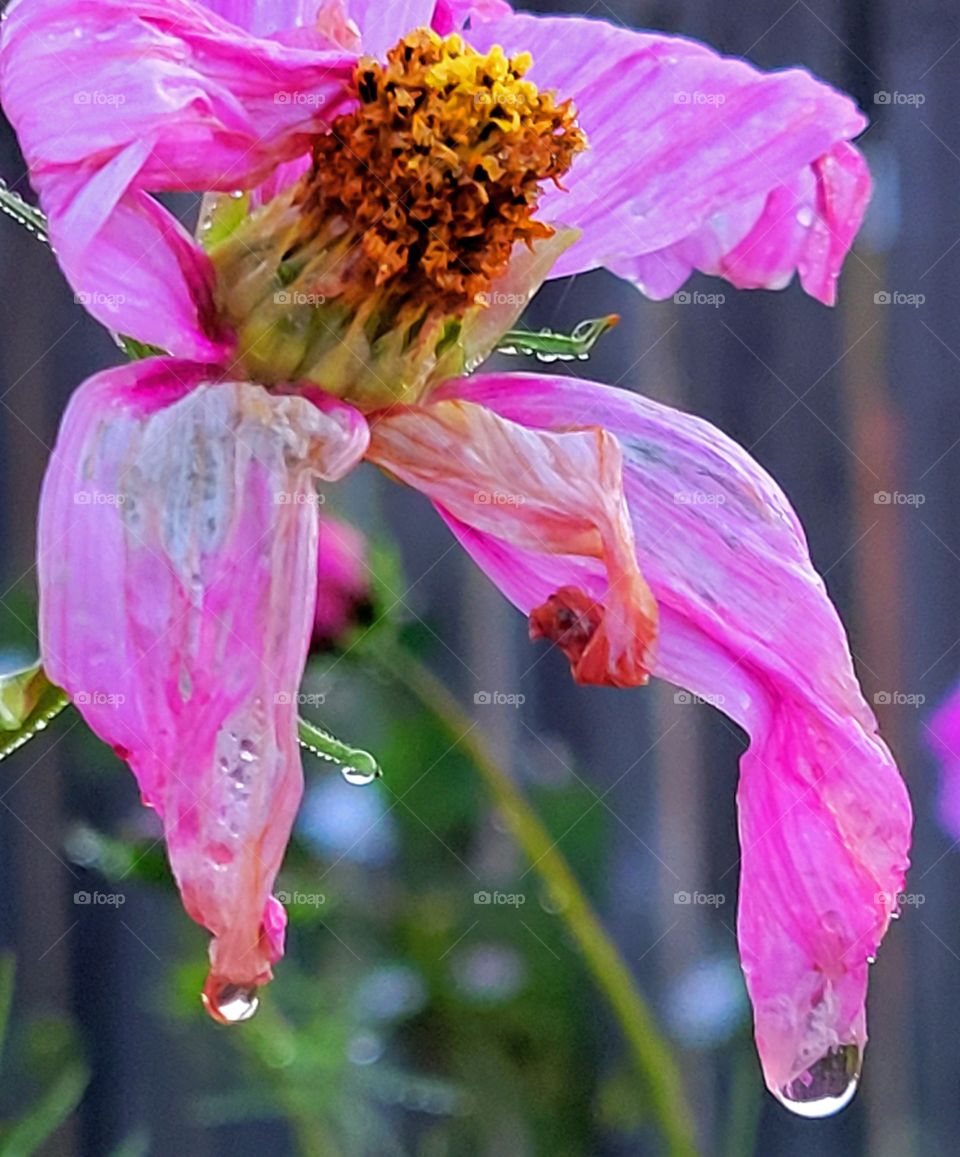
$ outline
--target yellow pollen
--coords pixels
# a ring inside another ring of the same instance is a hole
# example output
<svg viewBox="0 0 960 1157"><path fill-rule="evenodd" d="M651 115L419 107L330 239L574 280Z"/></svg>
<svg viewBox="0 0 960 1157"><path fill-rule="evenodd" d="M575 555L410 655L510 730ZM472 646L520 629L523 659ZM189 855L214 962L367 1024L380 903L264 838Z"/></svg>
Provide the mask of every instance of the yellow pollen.
<svg viewBox="0 0 960 1157"><path fill-rule="evenodd" d="M482 55L456 35L445 38L422 28L409 35L388 53L386 64L362 57L354 74L359 107L335 120L330 132L315 139L312 166L294 196L300 218L289 248L290 258L337 224L357 237L357 253L351 255L350 295L360 300L376 289L398 308L413 302L427 303L449 316L460 316L506 272L516 242L532 245L555 231L534 217L544 181L559 182L586 143L570 101L557 104L552 93L542 92L525 76L533 61L527 52L509 58L499 46Z"/></svg>

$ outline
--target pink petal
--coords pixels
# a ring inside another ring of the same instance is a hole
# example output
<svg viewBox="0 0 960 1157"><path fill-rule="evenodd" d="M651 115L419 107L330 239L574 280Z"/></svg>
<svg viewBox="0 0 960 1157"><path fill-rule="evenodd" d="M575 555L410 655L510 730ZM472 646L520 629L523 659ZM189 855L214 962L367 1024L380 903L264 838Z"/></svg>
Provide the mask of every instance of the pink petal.
<svg viewBox="0 0 960 1157"><path fill-rule="evenodd" d="M656 629L656 606L639 571L622 490L620 451L615 441L595 426L568 433L535 432L497 417L491 410L457 401L442 401L428 406L393 409L374 421L368 458L430 497L441 512L508 546L544 560L546 574L556 557L579 559L591 563L597 576L589 596L575 580L542 588L541 597L529 606L532 636L553 641L569 658L577 682L629 687L646 680Z"/></svg>
<svg viewBox="0 0 960 1157"><path fill-rule="evenodd" d="M20 140L34 186L51 221L51 235L68 280L99 321L173 352L205 361L222 348L222 336L210 326L210 266L174 218L145 195L162 190L224 191L255 186L282 163L305 153L311 137L344 108L354 55L290 47L249 35L200 6L178 0L18 0L7 10L0 41L0 98Z"/></svg>
<svg viewBox="0 0 960 1157"><path fill-rule="evenodd" d="M707 423L621 390L569 379L520 375L484 375L444 387L439 396L464 399L538 431L600 425L619 440L624 454L624 480L639 561L660 609L661 633L653 672L713 702L749 733L752 742L742 761L738 798L742 849L739 930L742 962L755 1012L757 1042L769 1087L781 1091L838 1045L864 1046L867 959L876 953L902 888L910 839L911 813L906 790L857 684L843 628L810 561L801 527L778 486L742 449ZM558 581L557 568L546 574L529 552L518 552L476 526L460 537L468 551L523 611L530 611ZM579 572L575 580L596 595L602 583Z"/></svg>
<svg viewBox="0 0 960 1157"><path fill-rule="evenodd" d="M350 14L360 29L364 53L383 58L388 50L399 42L401 38L418 27L430 27L434 6L434 0L391 0L387 4L381 0L350 0Z"/></svg>
<svg viewBox="0 0 960 1157"><path fill-rule="evenodd" d="M364 535L353 526L325 513L320 520L319 531L318 575L316 609L313 634L315 645L324 646L337 641L353 623L357 608L370 597L370 569L367 563L367 545Z"/></svg>
<svg viewBox="0 0 960 1157"><path fill-rule="evenodd" d="M960 687L956 687L938 708L926 728L929 747L940 763L940 785L938 807L940 823L952 838L960 840Z"/></svg>
<svg viewBox="0 0 960 1157"><path fill-rule="evenodd" d="M282 950L282 919L270 897L301 793L302 779L296 733L296 698L312 627L316 581L317 521L315 478L339 473L351 428L335 409L325 414L302 398L273 396L253 384L212 383L204 366L155 358L100 374L79 389L70 403L44 483L39 526L40 633L43 658L51 678L68 691L95 732L130 762L147 805L155 808L164 825L170 859L188 913L212 932L210 998L231 985L246 990L271 978L270 966Z"/></svg>
<svg viewBox="0 0 960 1157"><path fill-rule="evenodd" d="M478 22L509 18L513 13L511 5L504 0L437 0L434 10L431 25L440 35L445 36L455 32L462 32L468 22L473 26Z"/></svg>
<svg viewBox="0 0 960 1157"><path fill-rule="evenodd" d="M530 79L574 100L590 144L564 182L569 191L551 191L542 201L542 216L583 230L584 239L557 263L556 277L604 265L632 280L652 298L669 297L696 268L728 277L737 285L780 288L798 269L805 289L823 302L832 302L842 261L859 226L869 198L869 180L862 157L846 145L867 123L849 98L798 69L764 74L741 60L721 57L705 46L679 38L639 33L591 19L520 16L476 25L470 32L471 43L484 49L497 42L510 52L529 50L535 58Z"/></svg>

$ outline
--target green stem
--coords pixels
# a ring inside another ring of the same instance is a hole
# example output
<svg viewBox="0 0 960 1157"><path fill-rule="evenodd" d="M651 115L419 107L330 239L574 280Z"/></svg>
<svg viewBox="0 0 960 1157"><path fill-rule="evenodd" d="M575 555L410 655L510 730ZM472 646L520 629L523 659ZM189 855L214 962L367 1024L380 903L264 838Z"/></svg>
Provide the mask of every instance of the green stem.
<svg viewBox="0 0 960 1157"><path fill-rule="evenodd" d="M671 1157L696 1157L697 1150L690 1126L693 1116L685 1100L680 1071L616 946L607 935L578 882L546 828L509 775L492 756L466 712L437 677L406 651L384 646L377 650L375 658L397 682L407 688L469 755L496 800L513 835L552 894L565 900L561 913L580 948L596 982L606 995L623 1029L648 1098L650 1111Z"/></svg>
<svg viewBox="0 0 960 1157"><path fill-rule="evenodd" d="M0 179L0 211L11 217L43 242L48 242L47 221L42 211L30 205L17 193L9 189L5 182Z"/></svg>
<svg viewBox="0 0 960 1157"><path fill-rule="evenodd" d="M573 360L586 360L599 338L620 322L619 315L612 314L598 319L589 319L579 323L571 334L558 334L546 329L537 332L525 330L511 330L504 334L495 347L500 353L532 355L542 361Z"/></svg>
<svg viewBox="0 0 960 1157"><path fill-rule="evenodd" d="M364 776L379 778L383 773L377 761L369 752L344 743L327 730L298 716L298 739L302 747L322 759L336 763L346 770L353 770Z"/></svg>

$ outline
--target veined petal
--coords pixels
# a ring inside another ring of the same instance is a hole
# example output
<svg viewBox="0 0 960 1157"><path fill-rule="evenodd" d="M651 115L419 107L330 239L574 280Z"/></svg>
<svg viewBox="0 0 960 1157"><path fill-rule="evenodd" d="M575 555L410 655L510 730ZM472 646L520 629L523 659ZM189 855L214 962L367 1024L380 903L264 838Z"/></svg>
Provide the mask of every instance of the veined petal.
<svg viewBox="0 0 960 1157"><path fill-rule="evenodd" d="M384 3L380 0L350 0L350 15L360 29L364 53L382 58L387 50L399 42L401 38L416 28L430 26L435 0L394 0L390 3Z"/></svg>
<svg viewBox="0 0 960 1157"><path fill-rule="evenodd" d="M280 164L306 152L310 137L347 106L346 85L355 61L353 54L292 47L245 33L202 6L174 0L20 0L8 7L0 34L0 100L17 133L43 208L50 218L51 237L69 282L98 319L139 339L198 360L213 357L221 335L208 332L210 267L176 220L146 194L163 190L226 191L256 186Z"/></svg>
<svg viewBox="0 0 960 1157"><path fill-rule="evenodd" d="M428 496L442 513L511 548L522 549L565 577L528 607L532 638L547 638L565 652L577 682L630 687L646 680L656 631L656 606L639 570L622 487L620 452L615 440L587 421L581 429L558 433L535 431L502 419L484 407L452 400L392 410L373 420L369 458ZM589 594L575 582L583 560L596 567L597 579Z"/></svg>
<svg viewBox="0 0 960 1157"><path fill-rule="evenodd" d="M520 16L476 24L469 39L482 50L497 42L509 52L532 52L531 80L574 100L590 144L564 181L568 191L553 190L541 201L542 216L583 230L583 239L556 265L556 277L604 265L632 280L651 297L670 296L695 268L728 277L739 286L780 288L798 271L806 291L831 304L840 267L865 210L871 188L864 161L847 143L864 128L866 121L849 98L799 69L765 73L738 59L721 57L705 46L680 38L636 32L593 19Z"/></svg>
<svg viewBox="0 0 960 1157"><path fill-rule="evenodd" d="M219 993L265 982L282 947L282 919L269 899L303 787L296 733L296 698L313 624L317 549L316 477L341 455L345 428L336 412L323 413L302 397L276 397L252 384L210 382L209 370L195 364L154 359L100 374L74 393L42 489L39 534L40 635L43 659L51 677L70 694L95 732L131 764L146 804L156 809L164 827L170 859L188 913L212 932L210 998L215 1006Z"/></svg>
<svg viewBox="0 0 960 1157"><path fill-rule="evenodd" d="M640 565L660 608L661 633L653 672L709 700L747 730L752 741L742 760L738 798L742 855L738 929L742 962L755 1014L757 1042L768 1085L802 1098L804 1074L845 1046L864 1047L867 959L875 954L901 892L910 841L911 813L907 792L856 681L842 625L809 558L803 532L782 491L744 451L709 424L625 391L565 378L518 375L484 375L445 386L439 395L490 408L501 417L541 431L595 423L616 437L623 450L625 487ZM476 527L460 537L465 547L525 612L538 603L554 580L522 552L514 552ZM598 593L597 580L582 576L584 589Z"/></svg>

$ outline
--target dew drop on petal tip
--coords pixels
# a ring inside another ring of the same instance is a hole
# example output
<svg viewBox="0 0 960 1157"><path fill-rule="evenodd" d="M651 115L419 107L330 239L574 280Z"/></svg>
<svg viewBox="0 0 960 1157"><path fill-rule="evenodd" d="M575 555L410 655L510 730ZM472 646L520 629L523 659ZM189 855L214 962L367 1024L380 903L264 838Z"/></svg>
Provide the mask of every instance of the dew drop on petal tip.
<svg viewBox="0 0 960 1157"><path fill-rule="evenodd" d="M206 984L202 995L202 999L207 1012L218 1023L229 1025L247 1021L255 1015L259 1006L256 985L245 986L223 982L211 977Z"/></svg>
<svg viewBox="0 0 960 1157"><path fill-rule="evenodd" d="M822 1119L837 1113L848 1105L854 1097L859 1081L861 1057L858 1047L850 1043L831 1050L805 1072L775 1093L776 1097L787 1110L798 1116L810 1119Z"/></svg>

